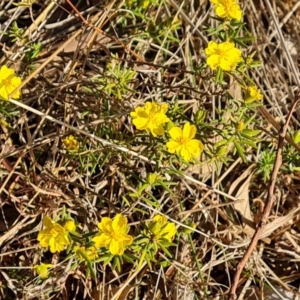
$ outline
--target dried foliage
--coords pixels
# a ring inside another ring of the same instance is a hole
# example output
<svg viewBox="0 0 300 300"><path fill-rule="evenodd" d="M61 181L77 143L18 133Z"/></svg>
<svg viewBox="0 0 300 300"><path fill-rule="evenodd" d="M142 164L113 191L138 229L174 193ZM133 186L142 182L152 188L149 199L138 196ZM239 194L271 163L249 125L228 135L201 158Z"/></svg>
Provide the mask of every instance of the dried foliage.
<svg viewBox="0 0 300 300"><path fill-rule="evenodd" d="M241 1L243 19L252 35L256 37L250 49L263 64L252 72L252 79L263 92L263 106L255 110L255 129L261 130L257 149L248 146L242 158L233 150L219 160L203 159L195 164L183 165L178 161L163 159L159 165L155 159L160 154L132 124L130 113L146 101L160 99L174 104L171 108L174 117L206 119L207 124L216 124L218 131L225 131L231 118L219 122L220 112L228 109L223 90L213 82L214 75L201 67L206 57L204 52L209 40L206 28L217 24L217 20L209 17L213 12L209 1L99 1L73 1L76 12L67 1L38 0L17 6L10 1L1 0L0 5L0 65L8 64L23 80L21 100L8 103L1 101L0 116L1 135L0 154L0 224L1 236L0 299L226 299L236 267L251 240L265 204L268 183L277 147L278 130L285 120L299 87L299 83L288 56L288 50L297 69L300 64L300 37L300 1L269 1L280 26L280 31L276 27L270 10L264 1ZM292 299L299 295L300 208L298 151L299 109L295 109L289 127L290 139L283 151L283 165L276 180L275 203L255 251L249 259L238 283L238 299ZM78 223L79 231L95 232L101 219L122 213L127 217L131 232L138 233L142 225L159 212L177 225L178 234L169 249L172 259L160 250L155 257L159 263L150 265L142 261L137 269L125 261L120 271L110 264L95 263L96 278L91 277L85 264L74 265L74 259L63 252L53 255L40 247L37 237L42 228L43 215L60 216L65 209ZM54 266L48 279L41 279L34 270L33 266L45 261ZM233 77L227 88L233 98L240 99L242 92L240 86ZM198 135L212 146L220 141L219 137L206 131ZM146 184L150 174L158 174L151 184ZM286 40L286 48L282 44L279 32Z"/></svg>

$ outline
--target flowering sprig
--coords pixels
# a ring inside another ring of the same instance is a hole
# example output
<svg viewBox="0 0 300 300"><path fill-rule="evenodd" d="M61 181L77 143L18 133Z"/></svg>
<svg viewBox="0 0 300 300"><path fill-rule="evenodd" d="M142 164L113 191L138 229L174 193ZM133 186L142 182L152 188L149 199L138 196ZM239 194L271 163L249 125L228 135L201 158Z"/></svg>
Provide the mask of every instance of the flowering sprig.
<svg viewBox="0 0 300 300"><path fill-rule="evenodd" d="M151 265L151 262L157 262L157 251L162 250L167 256L172 257L171 253L167 250L169 246L174 245L172 241L177 231L175 224L173 222L169 222L166 216L162 215L155 215L153 219L149 221L144 224L144 229L139 237L137 238L135 243L132 247L134 252L140 255L139 267L144 260L148 261L148 265Z"/></svg>
<svg viewBox="0 0 300 300"><path fill-rule="evenodd" d="M257 86L249 86L246 91L245 102L247 104L257 101L261 101L263 99L263 95L261 93L260 88L259 90Z"/></svg>
<svg viewBox="0 0 300 300"><path fill-rule="evenodd" d="M98 253L97 249L94 245L89 247L81 246L76 245L75 247L74 245L73 251L76 253L80 260L84 260L93 261L98 258Z"/></svg>
<svg viewBox="0 0 300 300"><path fill-rule="evenodd" d="M177 230L175 224L171 222L168 222L166 216L162 215L156 215L151 222L148 223L148 228L152 235L152 239L156 241L157 242L161 242L166 241L171 242Z"/></svg>

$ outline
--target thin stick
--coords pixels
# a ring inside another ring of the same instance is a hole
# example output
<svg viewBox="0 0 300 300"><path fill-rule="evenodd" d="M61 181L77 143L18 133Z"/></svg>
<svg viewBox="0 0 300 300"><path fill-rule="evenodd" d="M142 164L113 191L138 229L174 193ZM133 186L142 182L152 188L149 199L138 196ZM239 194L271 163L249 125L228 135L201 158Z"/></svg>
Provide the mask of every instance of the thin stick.
<svg viewBox="0 0 300 300"><path fill-rule="evenodd" d="M234 300L236 297L236 291L241 273L245 265L255 248L260 237L260 235L265 226L275 200L275 196L274 193L276 180L279 169L282 163L282 152L285 138L287 140L287 135L288 125L292 116L292 114L296 107L300 99L300 92L298 92L293 103L290 111L286 121L282 129L278 128L275 123L271 124L277 129L279 134L278 141L278 147L276 155L275 163L273 169L268 189L267 200L261 218L260 222L252 239L248 247L246 252L237 267L229 293L228 300ZM280 39L283 47L287 56L290 66L293 72L299 88L300 86L300 82L296 68L289 52L286 45L277 19L274 13L271 5L269 1L266 1L266 4L272 17ZM261 110L262 114L268 117L265 112ZM296 149L298 150L298 146Z"/></svg>
<svg viewBox="0 0 300 300"><path fill-rule="evenodd" d="M262 214L261 219L258 225L250 243L242 259L237 266L236 270L230 290L228 300L236 300L236 291L241 274L247 262L255 248L257 244L261 234L265 226L269 216L275 200L276 199L274 193L277 176L282 163L282 154L284 143L286 136L288 128L289 123L296 106L299 101L300 93L298 93L293 103L290 111L286 121L281 131L279 131L278 145L275 162L272 173L268 189L267 198L265 206Z"/></svg>

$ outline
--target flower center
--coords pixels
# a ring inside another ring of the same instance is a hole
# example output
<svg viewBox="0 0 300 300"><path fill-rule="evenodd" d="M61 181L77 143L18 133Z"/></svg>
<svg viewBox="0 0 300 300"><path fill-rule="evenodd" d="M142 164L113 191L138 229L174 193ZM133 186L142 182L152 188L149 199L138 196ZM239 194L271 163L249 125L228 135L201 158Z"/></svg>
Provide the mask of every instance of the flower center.
<svg viewBox="0 0 300 300"><path fill-rule="evenodd" d="M14 77L14 74L10 74L9 76L4 79L3 78L2 84L7 87L10 87L12 85L11 81Z"/></svg>
<svg viewBox="0 0 300 300"><path fill-rule="evenodd" d="M188 139L186 138L182 138L184 137L180 138L179 143L183 145L185 145L188 141Z"/></svg>
<svg viewBox="0 0 300 300"><path fill-rule="evenodd" d="M219 49L218 48L217 53L221 58L224 58L226 56L227 52L223 50Z"/></svg>
<svg viewBox="0 0 300 300"><path fill-rule="evenodd" d="M151 111L153 112L150 112L148 116L150 121L152 121L154 119L155 113L156 112Z"/></svg>
<svg viewBox="0 0 300 300"><path fill-rule="evenodd" d="M11 79L9 78L4 80L4 84L7 88L8 87L11 85Z"/></svg>
<svg viewBox="0 0 300 300"><path fill-rule="evenodd" d="M52 230L51 228L50 234L53 236L51 237L56 237L60 234L56 231L58 230L55 230L54 227Z"/></svg>
<svg viewBox="0 0 300 300"><path fill-rule="evenodd" d="M117 231L112 231L110 234L112 239L113 239L117 240L119 235Z"/></svg>

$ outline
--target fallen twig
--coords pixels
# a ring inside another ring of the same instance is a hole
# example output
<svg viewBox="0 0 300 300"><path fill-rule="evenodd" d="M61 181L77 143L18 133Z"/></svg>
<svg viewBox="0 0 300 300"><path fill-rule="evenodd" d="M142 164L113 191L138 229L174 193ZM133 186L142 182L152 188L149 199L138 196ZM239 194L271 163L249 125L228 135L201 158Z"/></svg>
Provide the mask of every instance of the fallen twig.
<svg viewBox="0 0 300 300"><path fill-rule="evenodd" d="M254 234L250 243L242 259L237 266L236 270L230 290L228 300L232 300L236 299L236 291L242 270L244 269L246 263L250 257L256 246L261 234L263 230L266 225L268 219L275 199L274 191L278 172L282 164L282 154L284 143L286 136L288 128L289 123L296 106L300 99L300 93L298 93L293 103L286 121L282 129L278 131L279 135L278 141L278 145L275 162L272 172L268 190L266 203L259 223Z"/></svg>

